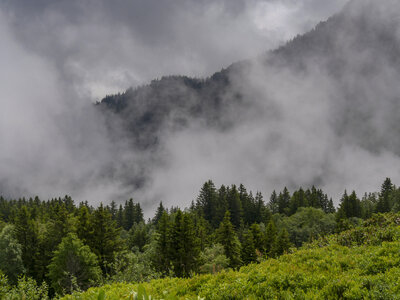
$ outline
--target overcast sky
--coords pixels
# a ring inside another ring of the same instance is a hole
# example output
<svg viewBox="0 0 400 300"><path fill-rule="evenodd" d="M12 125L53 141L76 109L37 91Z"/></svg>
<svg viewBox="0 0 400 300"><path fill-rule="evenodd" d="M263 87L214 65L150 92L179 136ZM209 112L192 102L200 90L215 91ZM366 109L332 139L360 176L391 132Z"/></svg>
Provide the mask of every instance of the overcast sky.
<svg viewBox="0 0 400 300"><path fill-rule="evenodd" d="M249 58L280 45L297 34L306 32L318 23L340 10L347 0L113 0L0 0L1 21L7 25L7 32L3 31L2 35L6 34L29 55L37 55L56 72L67 89L72 89L85 99L98 100L106 94L118 92L129 87L145 83L152 79L171 74L180 74L194 76L208 76L222 68L238 60Z"/></svg>
<svg viewBox="0 0 400 300"><path fill-rule="evenodd" d="M297 35L306 32L341 9L347 1L342 0L125 0L0 0L0 142L0 192L13 196L36 195L46 198L68 194L79 200L89 200L92 204L134 196L131 188L118 182L118 170L141 171L135 164L144 161L123 142L111 143L100 117L89 108L93 102L111 93L123 92L127 87L140 85L165 75L176 74L206 77L238 60L254 57L278 46ZM314 101L304 110L286 110L287 120L300 120L273 124L264 130L266 123L251 119L241 127L221 137L213 132L191 129L179 134L171 133L165 146L170 163L166 169L151 165L152 179L151 192L157 196L170 186L172 190L166 197L167 204L187 206L195 196L203 180L216 178L216 184L248 183L252 189L265 189L266 199L272 187L279 189L284 183L308 184L316 175L314 171L329 167L332 172L329 190L337 194L345 188L376 189L383 175L382 166L393 166L399 158L390 152L384 157L374 158L350 148L342 153L336 152L328 167L326 154L330 152L330 143L320 144L319 136L332 128L314 133L315 120L326 120L321 116L330 116L331 110L325 108L320 100L333 93L327 88L316 91L316 86L330 87L331 83L310 75L308 79L294 77L292 87L305 93L301 97ZM248 150L248 145L256 145L277 128L282 128L285 143L268 154L261 145ZM291 78L291 74L268 87L279 106L287 102L289 109L297 96L288 86L283 90L273 90L286 79ZM304 173L292 179L281 166L289 163L293 166L303 166ZM220 139L235 146L228 152L221 151ZM110 179L101 177L111 167L116 175ZM231 163L249 155L250 162L244 161L244 166ZM302 135L316 142L304 148ZM358 164L351 173L345 171L351 162ZM265 81L256 84L266 96ZM149 191L145 190L138 200L146 199ZM392 169L393 178L397 178L397 169ZM363 157L368 159L369 165L362 163ZM268 73L260 78L270 78Z"/></svg>

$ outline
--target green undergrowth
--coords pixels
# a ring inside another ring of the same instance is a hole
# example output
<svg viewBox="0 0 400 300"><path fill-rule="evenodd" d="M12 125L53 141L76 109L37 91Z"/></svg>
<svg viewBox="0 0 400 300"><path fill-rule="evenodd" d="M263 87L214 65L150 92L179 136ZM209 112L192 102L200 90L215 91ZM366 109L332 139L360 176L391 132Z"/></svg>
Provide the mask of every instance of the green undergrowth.
<svg viewBox="0 0 400 300"><path fill-rule="evenodd" d="M361 226L341 233L317 240L290 254L283 255L277 259L269 259L259 264L253 264L243 267L238 271L230 270L214 275L199 275L188 279L168 278L154 280L148 283L137 284L131 283L117 283L89 289L88 291L67 296L63 299L168 299L322 299L400 299L400 214L387 214L385 215L376 215Z"/></svg>

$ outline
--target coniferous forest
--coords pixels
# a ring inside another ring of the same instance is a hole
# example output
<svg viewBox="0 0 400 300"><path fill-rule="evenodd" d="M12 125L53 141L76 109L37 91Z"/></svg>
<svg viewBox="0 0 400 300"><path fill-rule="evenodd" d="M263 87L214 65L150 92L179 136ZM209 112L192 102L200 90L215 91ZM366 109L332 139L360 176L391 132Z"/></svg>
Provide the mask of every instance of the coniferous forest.
<svg viewBox="0 0 400 300"><path fill-rule="evenodd" d="M140 203L130 199L119 205L112 201L109 205L90 206L86 203L76 203L68 196L56 199L42 200L37 197L17 200L0 198L0 210L1 222L0 243L1 297L13 299L24 296L28 299L46 299L83 291L100 285L130 282L146 282L160 278L196 278L197 274L213 274L239 271L240 267L274 261L284 254L298 253L297 248L306 249L314 243L325 245L332 236L349 241L341 244L350 248L356 244L371 243L363 240L371 230L359 229L371 223L371 219L390 218L381 214L400 212L400 190L388 178L383 181L380 191L359 196L354 192L344 191L338 207L334 206L333 201L321 190L313 187L290 192L286 187L281 191L274 191L266 201L261 193L249 191L242 185L221 186L217 188L211 180L204 183L197 196L189 208L165 207L160 203L152 218L145 220ZM377 240L394 240L393 232L378 232ZM382 261L380 266L384 271L387 261Z"/></svg>

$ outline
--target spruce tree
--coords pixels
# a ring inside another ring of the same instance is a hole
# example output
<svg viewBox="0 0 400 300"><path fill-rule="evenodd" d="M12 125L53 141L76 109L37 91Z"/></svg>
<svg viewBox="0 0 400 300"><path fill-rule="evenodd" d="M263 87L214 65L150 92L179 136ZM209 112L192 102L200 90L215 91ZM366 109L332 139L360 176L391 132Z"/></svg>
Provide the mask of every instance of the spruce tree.
<svg viewBox="0 0 400 300"><path fill-rule="evenodd" d="M255 245L254 244L254 240L253 236L252 231L246 231L244 235L243 234L243 239L241 257L244 264L246 265L256 261L257 258Z"/></svg>
<svg viewBox="0 0 400 300"><path fill-rule="evenodd" d="M224 247L225 255L229 259L230 263L230 267L235 268L239 267L241 264L241 246L232 224L230 220L231 219L229 210L227 211L224 218L219 227L217 231L217 241Z"/></svg>
<svg viewBox="0 0 400 300"><path fill-rule="evenodd" d="M21 255L24 266L26 270L26 274L31 277L36 278L36 272L35 268L37 256L37 249L36 247L38 243L38 231L34 221L32 220L29 212L26 206L24 205L18 210L15 222L15 236L21 246L22 253Z"/></svg>
<svg viewBox="0 0 400 300"><path fill-rule="evenodd" d="M159 204L159 205L157 209L154 217L153 220L152 219L153 224L157 225L163 214L166 211L162 203L162 200Z"/></svg>
<svg viewBox="0 0 400 300"><path fill-rule="evenodd" d="M122 241L120 237L120 231L117 227L115 221L113 221L111 215L103 206L103 204L99 204L101 205L94 211L92 219L93 233L87 242L91 249L97 256L99 259L100 266L104 274L108 273L109 268L109 264L113 262L115 257L115 254L123 249L123 245Z"/></svg>
<svg viewBox="0 0 400 300"><path fill-rule="evenodd" d="M279 233L277 237L273 246L273 252L275 256L279 256L285 253L289 250L291 244L290 243L289 235L285 227Z"/></svg>
<svg viewBox="0 0 400 300"><path fill-rule="evenodd" d="M283 192L280 193L278 197L278 212L281 214L286 214L289 205L290 197L291 199L290 194L287 188L285 187L283 191Z"/></svg>
<svg viewBox="0 0 400 300"><path fill-rule="evenodd" d="M212 223L215 218L215 214L217 201L218 196L217 195L216 189L214 183L210 180L203 184L203 185L197 198L196 202L196 206L203 216L208 222Z"/></svg>
<svg viewBox="0 0 400 300"><path fill-rule="evenodd" d="M243 212L239 194L235 185L232 185L230 189L227 192L227 201L229 209L231 216L231 221L236 230L240 228L242 221Z"/></svg>
<svg viewBox="0 0 400 300"><path fill-rule="evenodd" d="M277 230L274 221L271 219L267 226L265 234L265 248L266 254L270 257L274 257L275 255L274 250L275 250L273 246L275 245L277 237Z"/></svg>
<svg viewBox="0 0 400 300"><path fill-rule="evenodd" d="M271 193L270 200L268 204L268 205L273 215L279 212L278 197L275 190Z"/></svg>
<svg viewBox="0 0 400 300"><path fill-rule="evenodd" d="M163 275L167 275L169 273L170 263L170 236L171 226L170 222L169 217L165 210L162 214L160 219L157 224L156 252L154 258L155 266Z"/></svg>
<svg viewBox="0 0 400 300"><path fill-rule="evenodd" d="M265 242L264 237L259 224L255 223L251 225L250 230L252 234L255 248L256 248L256 250L262 254L266 253L265 252Z"/></svg>
<svg viewBox="0 0 400 300"><path fill-rule="evenodd" d="M393 185L390 178L386 178L381 187L381 192L380 192L376 210L381 213L389 212L390 211L392 207L391 202L391 195L393 191Z"/></svg>

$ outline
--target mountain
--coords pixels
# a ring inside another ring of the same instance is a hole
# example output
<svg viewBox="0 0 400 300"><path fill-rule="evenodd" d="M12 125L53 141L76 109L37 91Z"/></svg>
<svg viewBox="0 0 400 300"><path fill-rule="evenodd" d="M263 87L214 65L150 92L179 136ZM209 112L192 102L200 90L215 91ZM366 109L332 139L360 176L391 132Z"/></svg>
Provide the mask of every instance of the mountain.
<svg viewBox="0 0 400 300"><path fill-rule="evenodd" d="M322 22L311 31L295 38L276 50L265 53L256 58L235 63L205 79L190 78L183 76L167 76L135 89L131 88L121 94L107 96L96 105L107 117L112 134L123 131L137 151L152 151L159 154L164 148L169 138L191 127L198 127L217 133L228 133L247 126L249 132L259 132L258 136L265 140L261 146L256 140L254 146L268 157L273 149L300 148L309 147L306 153L296 154L288 151L280 164L284 166L289 156L289 163L297 163L301 166L312 163L311 170L299 180L281 173L277 175L280 181L284 180L290 184L326 184L327 178L338 177L341 170L330 171L343 157L353 162L352 153L359 152L358 157L379 157L383 160L382 154L395 157L400 156L400 100L400 45L399 38L400 21L399 4L391 0L380 1L382 2L355 0L348 3L341 12ZM320 153L320 162L309 157L309 152ZM357 174L365 172L361 169Z"/></svg>

